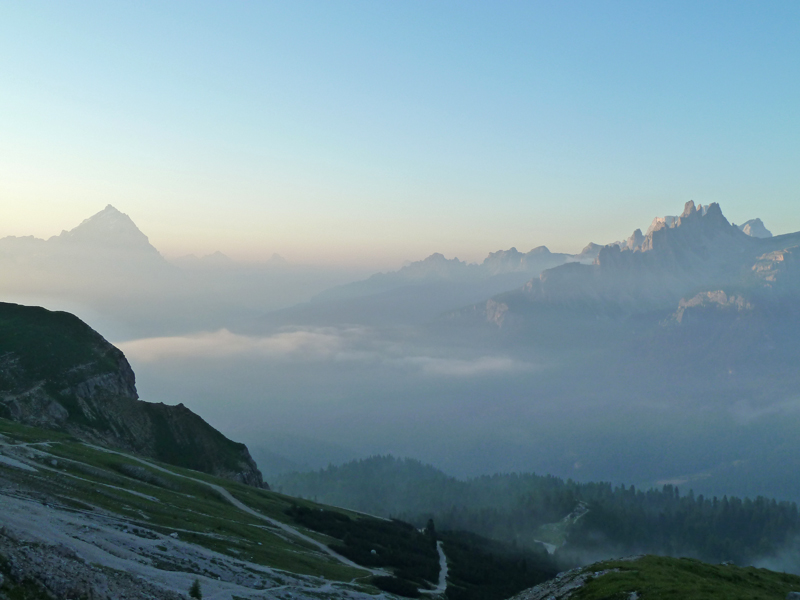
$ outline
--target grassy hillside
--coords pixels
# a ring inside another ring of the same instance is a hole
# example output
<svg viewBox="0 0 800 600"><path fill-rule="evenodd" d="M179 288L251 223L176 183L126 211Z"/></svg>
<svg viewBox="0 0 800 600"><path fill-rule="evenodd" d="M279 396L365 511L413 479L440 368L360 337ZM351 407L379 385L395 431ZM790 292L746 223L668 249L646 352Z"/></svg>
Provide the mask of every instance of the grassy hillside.
<svg viewBox="0 0 800 600"><path fill-rule="evenodd" d="M0 359L18 361L18 369L0 369L0 389L10 389L18 385L15 375L23 373L32 381L45 381L66 387L90 376L114 372L123 356L119 350L108 344L101 336L72 314L50 311L40 307L31 307L0 302Z"/></svg>
<svg viewBox="0 0 800 600"><path fill-rule="evenodd" d="M621 560L601 562L563 575L559 579L515 596L513 600L538 600L554 596L563 600L627 600L634 598L647 600L784 600L790 591L800 591L800 577L749 567L743 568L730 565L713 565L690 559L646 556L631 560Z"/></svg>
<svg viewBox="0 0 800 600"><path fill-rule="evenodd" d="M65 433L37 429L0 418L0 503L4 508L0 521L0 563L26 564L30 569L56 561L48 571L57 570L62 545L116 571L128 570L150 581L168 580L163 592L185 592L196 577L209 592L247 597L242 590L291 589L302 598L316 588L329 589L328 598L378 594L381 588L412 596L436 589L440 563L435 532L421 531L408 524L330 507L179 467L85 444ZM494 555L494 570L479 581L463 581L445 591L449 598L501 598L542 581L556 572L545 555L522 566L518 556L508 552ZM487 541L479 539L471 544L453 545L453 557L446 557L454 573L470 571L469 564L482 561L479 550ZM29 589L47 583L47 573L27 572ZM444 552L449 552L451 541L444 540ZM24 554L38 548L35 558ZM16 583L24 583L21 572ZM508 573L515 574L509 585Z"/></svg>

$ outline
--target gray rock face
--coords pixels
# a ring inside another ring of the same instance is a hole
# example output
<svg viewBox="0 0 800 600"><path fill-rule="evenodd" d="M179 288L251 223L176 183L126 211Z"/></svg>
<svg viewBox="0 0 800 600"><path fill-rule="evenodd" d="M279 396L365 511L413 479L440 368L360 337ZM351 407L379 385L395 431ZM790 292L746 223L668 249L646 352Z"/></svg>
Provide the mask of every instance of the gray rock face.
<svg viewBox="0 0 800 600"><path fill-rule="evenodd" d="M122 353L73 315L48 311L40 308L0 303L0 416L28 425L64 431L87 442L136 453L172 464L210 473L259 487L263 485L262 477L246 447L228 439L183 405L170 406L145 402L138 399L133 371Z"/></svg>
<svg viewBox="0 0 800 600"><path fill-rule="evenodd" d="M754 260L758 253L758 242L727 222L717 203L698 207L692 202L688 202L680 216L670 226L665 219L643 236L638 229L625 244L608 245L600 249L595 264L590 267L568 264L544 271L538 279L531 280L522 290L528 301L600 307L613 306L622 311L660 310L677 304L684 295L695 289L727 283L740 275L743 263Z"/></svg>
<svg viewBox="0 0 800 600"><path fill-rule="evenodd" d="M679 324L683 321L686 311L699 307L705 309L711 308L720 309L726 309L736 311L753 310L753 305L741 295L728 295L722 290L718 290L701 293L689 299L682 299L679 304L679 308L674 317Z"/></svg>
<svg viewBox="0 0 800 600"><path fill-rule="evenodd" d="M764 225L760 218L756 218L748 221L738 227L738 228L751 237L764 238L771 238L773 235Z"/></svg>
<svg viewBox="0 0 800 600"><path fill-rule="evenodd" d="M561 573L551 580L522 592L509 600L568 600L591 579L599 577L608 573L617 571L619 569L594 571L590 568L583 567Z"/></svg>
<svg viewBox="0 0 800 600"><path fill-rule="evenodd" d="M184 596L152 584L139 577L117 570L99 568L83 559L72 550L62 545L24 544L13 538L9 533L3 532L0 536L0 549L8 562L9 583L22 583L23 581L56 598L126 598L130 600L183 600ZM0 587L4 582L4 578L0 574Z"/></svg>

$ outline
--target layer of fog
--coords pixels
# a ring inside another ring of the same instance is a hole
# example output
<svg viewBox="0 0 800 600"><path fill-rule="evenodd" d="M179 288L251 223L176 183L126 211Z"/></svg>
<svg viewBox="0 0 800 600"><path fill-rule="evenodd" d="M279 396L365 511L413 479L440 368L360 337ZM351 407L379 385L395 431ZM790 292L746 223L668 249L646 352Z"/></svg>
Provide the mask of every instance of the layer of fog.
<svg viewBox="0 0 800 600"><path fill-rule="evenodd" d="M266 475L294 469L320 468L333 463L384 453L418 458L459 477L514 470L547 473L583 481L602 480L645 486L671 483L706 494L764 495L800 499L800 483L787 476L799 465L800 443L794 434L800 424L800 397L766 403L743 394L741 398L714 398L704 388L678 398L668 390L610 385L598 371L576 371L570 361L540 354L532 348L502 352L486 344L443 344L414 330L330 327L284 329L265 336L243 336L224 330L193 335L144 339L120 344L137 372L140 395L148 401L183 402L231 437L246 442Z"/></svg>

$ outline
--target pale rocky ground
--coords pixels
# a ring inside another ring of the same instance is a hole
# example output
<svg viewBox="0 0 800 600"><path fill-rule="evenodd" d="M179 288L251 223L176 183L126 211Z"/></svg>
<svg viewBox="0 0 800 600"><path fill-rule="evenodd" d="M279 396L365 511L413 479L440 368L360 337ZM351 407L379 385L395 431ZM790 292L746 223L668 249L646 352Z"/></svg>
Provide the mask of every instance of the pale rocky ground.
<svg viewBox="0 0 800 600"><path fill-rule="evenodd" d="M297 575L234 558L181 540L179 530L169 536L161 534L102 510L83 511L65 506L55 498L27 488L11 475L10 470L43 469L41 461L35 462L28 457L43 451L36 448L0 445L0 538L0 553L8 562L12 579L32 578L58 598L120 599L137 600L187 598L189 589L195 579L200 581L203 597L208 600L240 598L299 599L337 598L358 600L390 598L387 594L372 596L345 584L314 577Z"/></svg>
<svg viewBox="0 0 800 600"><path fill-rule="evenodd" d="M595 571L590 567L582 567L560 573L553 579L518 594L509 600L570 600L589 580L600 577L608 573L620 571L617 569L612 569ZM639 592L631 592L626 600L638 600ZM640 557L636 556L625 558L619 560L635 560Z"/></svg>

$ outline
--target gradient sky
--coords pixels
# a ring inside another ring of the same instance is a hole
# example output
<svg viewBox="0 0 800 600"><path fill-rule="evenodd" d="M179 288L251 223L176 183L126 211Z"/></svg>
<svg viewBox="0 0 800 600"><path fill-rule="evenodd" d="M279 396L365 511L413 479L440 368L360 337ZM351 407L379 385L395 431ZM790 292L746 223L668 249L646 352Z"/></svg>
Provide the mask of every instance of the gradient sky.
<svg viewBox="0 0 800 600"><path fill-rule="evenodd" d="M586 243L618 240L658 215L679 213L685 201L718 202L734 223L758 216L776 233L800 230L800 2L461 2L25 2L0 3L0 236L34 234L43 238L72 227L110 203L130 215L166 256L220 250L239 259L259 259L277 251L292 261L390 266L437 251L471 260L513 245L524 251L542 243L557 251L578 251Z"/></svg>

